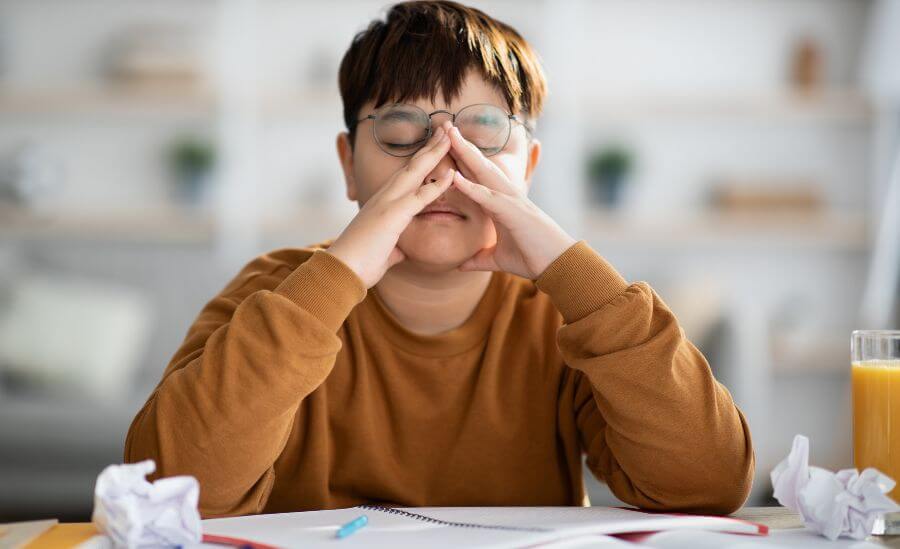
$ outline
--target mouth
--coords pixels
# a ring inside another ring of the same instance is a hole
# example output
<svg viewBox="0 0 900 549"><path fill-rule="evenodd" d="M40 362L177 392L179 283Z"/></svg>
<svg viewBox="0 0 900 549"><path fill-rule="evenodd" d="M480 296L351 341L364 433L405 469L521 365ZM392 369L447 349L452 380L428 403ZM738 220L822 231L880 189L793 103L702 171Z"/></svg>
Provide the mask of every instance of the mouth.
<svg viewBox="0 0 900 549"><path fill-rule="evenodd" d="M463 220L467 218L464 214L455 209L446 207L436 207L427 209L414 216L417 218L435 220Z"/></svg>

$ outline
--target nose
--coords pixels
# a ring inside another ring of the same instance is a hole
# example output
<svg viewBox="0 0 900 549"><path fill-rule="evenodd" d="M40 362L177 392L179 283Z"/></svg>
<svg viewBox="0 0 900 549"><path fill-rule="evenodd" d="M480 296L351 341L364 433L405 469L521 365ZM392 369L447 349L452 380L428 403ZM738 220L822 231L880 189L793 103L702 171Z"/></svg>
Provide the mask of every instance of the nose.
<svg viewBox="0 0 900 549"><path fill-rule="evenodd" d="M445 174L449 168L457 171L458 167L454 159L448 153L440 160L431 172L430 171L426 178L426 182L432 182L436 181Z"/></svg>
<svg viewBox="0 0 900 549"><path fill-rule="evenodd" d="M448 169L458 170L458 167L454 158L448 152L437 164L429 174L425 177L425 182L433 182L446 173ZM446 132L451 127L449 120L442 124Z"/></svg>

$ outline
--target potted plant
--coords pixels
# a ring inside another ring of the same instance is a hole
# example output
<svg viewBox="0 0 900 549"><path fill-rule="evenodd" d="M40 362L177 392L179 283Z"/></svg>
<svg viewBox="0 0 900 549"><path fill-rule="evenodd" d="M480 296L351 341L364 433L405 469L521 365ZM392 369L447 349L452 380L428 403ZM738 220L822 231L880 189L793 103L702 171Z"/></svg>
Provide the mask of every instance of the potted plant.
<svg viewBox="0 0 900 549"><path fill-rule="evenodd" d="M591 199L607 207L614 207L618 205L621 199L622 191L632 168L633 163L631 153L623 145L610 145L598 149L588 157L587 172Z"/></svg>
<svg viewBox="0 0 900 549"><path fill-rule="evenodd" d="M192 205L198 205L203 201L204 193L209 181L215 161L215 151L211 141L193 136L183 136L175 141L169 149L169 164L175 179L178 195L180 199Z"/></svg>

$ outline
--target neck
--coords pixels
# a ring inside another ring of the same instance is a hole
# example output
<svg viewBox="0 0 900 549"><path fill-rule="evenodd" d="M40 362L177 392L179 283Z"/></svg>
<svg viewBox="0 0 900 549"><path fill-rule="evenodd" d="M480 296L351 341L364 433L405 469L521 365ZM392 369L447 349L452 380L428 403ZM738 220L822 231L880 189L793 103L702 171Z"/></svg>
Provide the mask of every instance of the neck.
<svg viewBox="0 0 900 549"><path fill-rule="evenodd" d="M421 272L408 262L402 262L389 269L376 285L378 295L382 301L404 327L412 332L423 335L434 335L453 329L461 325L473 312L483 296L490 282L492 273L487 271L473 271L465 272L454 270L438 273Z"/></svg>

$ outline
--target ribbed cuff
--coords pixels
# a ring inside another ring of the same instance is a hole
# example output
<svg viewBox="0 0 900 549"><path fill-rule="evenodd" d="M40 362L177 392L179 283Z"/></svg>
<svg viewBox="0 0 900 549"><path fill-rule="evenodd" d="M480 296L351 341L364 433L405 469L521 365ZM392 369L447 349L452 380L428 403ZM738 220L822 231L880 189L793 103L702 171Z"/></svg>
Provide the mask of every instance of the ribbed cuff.
<svg viewBox="0 0 900 549"><path fill-rule="evenodd" d="M349 315L353 308L365 298L367 291L365 285L356 273L336 257L321 249L316 249L310 258L299 266L275 288L274 292L286 297L315 316L330 329L336 332Z"/></svg>
<svg viewBox="0 0 900 549"><path fill-rule="evenodd" d="M589 246L585 240L580 240L571 246L549 265L545 271L535 280L536 287L548 295L567 323L575 322L607 303L620 294L629 286L628 282L618 273L614 267Z"/></svg>

